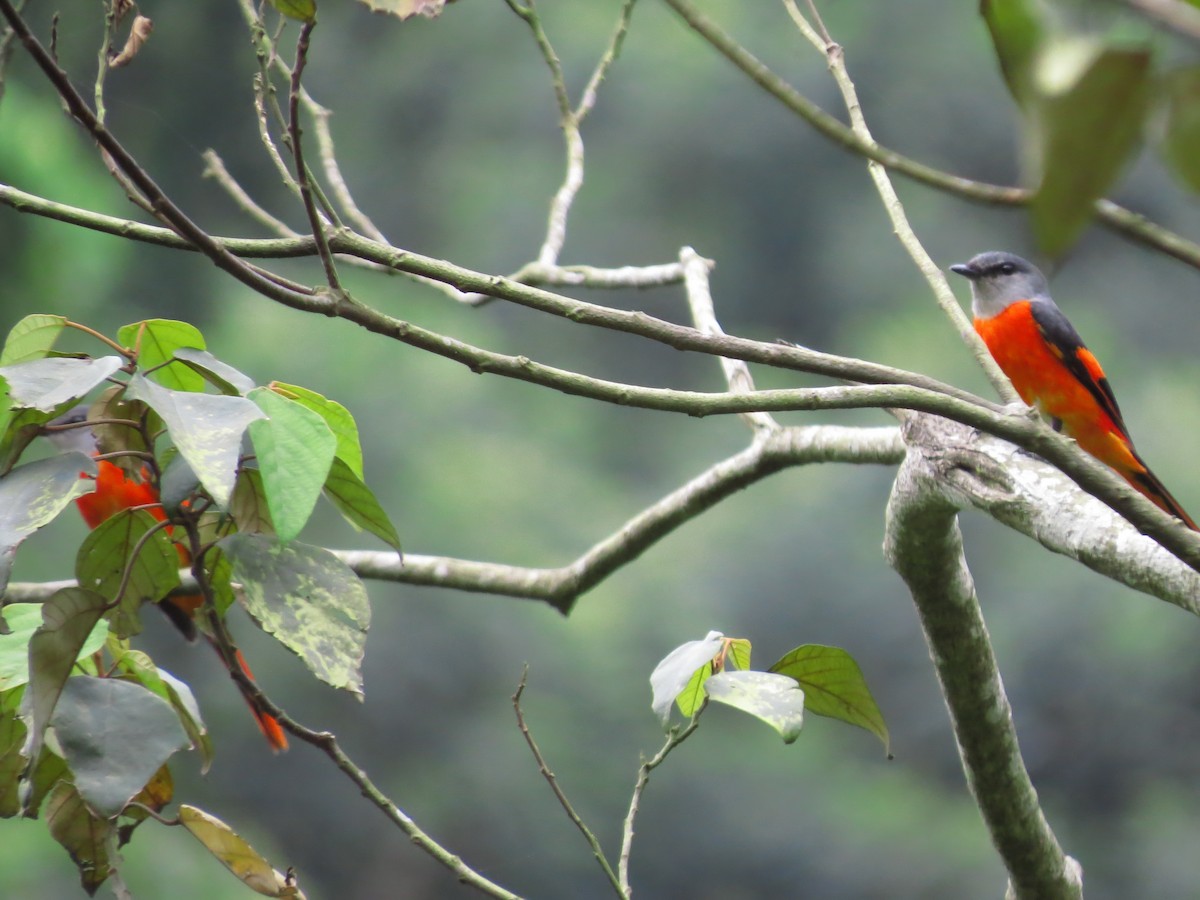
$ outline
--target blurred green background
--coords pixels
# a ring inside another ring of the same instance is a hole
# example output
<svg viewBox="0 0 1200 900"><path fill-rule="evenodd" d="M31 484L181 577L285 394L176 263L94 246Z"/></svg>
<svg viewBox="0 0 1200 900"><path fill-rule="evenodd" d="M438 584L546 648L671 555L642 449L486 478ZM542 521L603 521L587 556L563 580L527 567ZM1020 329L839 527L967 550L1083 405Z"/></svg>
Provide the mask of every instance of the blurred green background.
<svg viewBox="0 0 1200 900"><path fill-rule="evenodd" d="M540 776L515 726L509 698L528 662L527 720L574 805L614 855L638 760L661 745L646 678L668 650L713 628L753 640L757 668L806 641L845 646L860 662L892 730L893 762L868 733L814 719L793 747L750 718L719 708L654 777L643 800L631 871L638 897L996 897L1005 879L964 783L947 718L908 594L879 553L891 470L825 466L786 472L723 503L584 597L568 620L534 602L374 583L364 703L333 693L242 616L233 626L265 689L304 724L332 731L400 807L484 874L531 898L608 897L609 887ZM528 565L563 565L641 509L749 440L736 418L701 420L612 407L486 376L338 323L290 312L247 292L197 256L129 243L0 208L0 328L31 312L61 313L107 332L142 317L177 317L197 323L214 353L258 379L298 382L346 403L362 427L369 477L410 551ZM641 0L626 46L585 126L587 181L574 210L563 262L611 265L666 263L686 244L715 259L713 294L725 329L913 368L983 393L988 390L895 240L860 160L830 145L753 86L655 0ZM1034 782L1065 849L1082 862L1090 898L1197 897L1198 627L1176 609L1113 585L982 518L964 516L966 543ZM489 272L508 273L536 254L564 164L549 79L525 26L498 0L454 3L439 20L398 24L345 1L323 3L305 81L333 118L343 172L366 210L396 245ZM323 757L303 744L273 759L216 660L147 614L145 645L160 663L194 686L217 742L217 762L205 778L186 756L176 762L177 796L227 820L280 867L295 866L309 898L454 897L468 893L389 825ZM108 76L110 126L188 213L214 234L263 236L202 173L201 152L212 146L256 197L299 229L305 221L261 153L250 103L254 60L235 3L144 4L156 31L135 65ZM875 137L894 148L964 176L1011 184L1018 176L1017 120L973 4L838 2L821 4L832 34L843 44ZM1195 272L1093 228L1054 279L1055 296L1105 365L1142 453L1185 506L1200 510L1194 448L1200 435ZM706 391L723 386L716 362L504 305L467 309L409 281L342 269L348 286L365 301L421 325L490 348L618 380ZM0 106L0 180L46 197L123 216L135 212L19 49ZM1032 250L1020 211L979 207L900 181L915 229L944 266L986 249ZM250 897L181 830L142 826L126 853L126 878L137 897ZM827 69L776 5L712 0L703 7L814 101L841 112ZM0 821L0 894L11 899L73 896L77 875L41 823ZM577 95L616 21L616 0L544 2L546 24ZM1185 234L1200 234L1200 212L1150 157L1135 165L1115 197ZM28 541L17 563L19 580L65 577L84 526L71 514ZM99 10L75 5L63 11L58 47L78 86L91 92ZM585 296L686 322L680 288ZM305 540L333 547L372 546L323 508ZM883 412L783 417L789 422L889 423ZM321 281L311 260L278 266L294 278ZM45 36L52 8L33 2L28 17ZM760 386L804 384L794 376L760 372Z"/></svg>

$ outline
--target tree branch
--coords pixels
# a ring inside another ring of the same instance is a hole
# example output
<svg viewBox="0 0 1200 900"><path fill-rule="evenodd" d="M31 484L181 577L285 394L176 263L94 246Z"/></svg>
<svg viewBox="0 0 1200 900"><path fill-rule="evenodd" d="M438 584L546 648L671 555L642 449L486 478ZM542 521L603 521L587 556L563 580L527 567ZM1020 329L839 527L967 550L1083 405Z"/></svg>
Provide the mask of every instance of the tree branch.
<svg viewBox="0 0 1200 900"><path fill-rule="evenodd" d="M1065 856L1043 815L1021 756L1013 721L969 571L966 566L957 519L958 503L948 492L936 462L940 451L921 430L925 417L908 417L904 430L908 453L895 481L887 509L884 555L907 584L917 607L951 717L968 783L1010 876L1011 891L1019 898L1078 900L1082 895L1082 876L1077 862Z"/></svg>
<svg viewBox="0 0 1200 900"><path fill-rule="evenodd" d="M847 126L823 110L770 70L711 20L698 11L689 0L665 0L693 30L768 93L827 138L849 151L866 157L919 183L973 202L991 205L1024 206L1030 202L1033 193L1025 189L984 183L940 171L881 145L864 142ZM1097 200L1095 210L1098 221L1107 228L1135 242L1158 250L1195 268L1200 268L1200 245L1108 200Z"/></svg>

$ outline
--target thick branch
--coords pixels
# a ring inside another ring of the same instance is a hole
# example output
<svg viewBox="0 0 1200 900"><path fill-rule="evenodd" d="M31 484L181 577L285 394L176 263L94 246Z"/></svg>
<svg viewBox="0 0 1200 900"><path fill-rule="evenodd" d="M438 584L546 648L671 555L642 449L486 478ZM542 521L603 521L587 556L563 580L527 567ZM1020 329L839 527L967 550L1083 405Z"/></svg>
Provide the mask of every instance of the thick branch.
<svg viewBox="0 0 1200 900"><path fill-rule="evenodd" d="M994 842L1009 873L1012 890L1018 898L1082 898L1082 877L1077 863L1065 856L1043 815L1020 753L1016 733L972 580L966 565L957 520L957 503L949 497L937 467L926 456L927 439L918 432L922 417L913 417L905 428L910 451L898 474L887 509L885 555L912 592L952 720L967 780Z"/></svg>

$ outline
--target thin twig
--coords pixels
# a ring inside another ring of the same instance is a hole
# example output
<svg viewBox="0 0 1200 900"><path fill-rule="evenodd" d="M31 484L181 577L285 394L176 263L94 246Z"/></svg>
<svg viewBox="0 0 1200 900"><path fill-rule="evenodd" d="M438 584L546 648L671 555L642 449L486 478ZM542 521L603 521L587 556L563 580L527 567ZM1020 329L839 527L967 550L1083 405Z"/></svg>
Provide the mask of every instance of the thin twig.
<svg viewBox="0 0 1200 900"><path fill-rule="evenodd" d="M295 163L295 173L312 233L317 242L318 252L324 268L327 282L331 290L338 294L342 292L341 285L325 231L325 225L317 209L309 169L305 166L301 137L299 106L299 95L302 75L306 65L311 33L317 22L313 20L304 22L301 27L296 49L296 59L290 83L288 110L289 114L288 131L291 138L291 149Z"/></svg>
<svg viewBox="0 0 1200 900"><path fill-rule="evenodd" d="M301 234L273 215L256 202L232 176L219 155L211 148L202 153L205 166L201 176L214 179L244 212L273 232L284 238L300 238Z"/></svg>
<svg viewBox="0 0 1200 900"><path fill-rule="evenodd" d="M101 123L75 88L67 74L34 36L10 0L0 0L0 12L19 37L23 45L64 101L70 114L81 124L150 203L156 215L180 235L206 254L217 266L262 295L288 305L294 305L298 299L295 294L265 279L228 251L189 218L165 193L107 128Z"/></svg>
<svg viewBox="0 0 1200 900"><path fill-rule="evenodd" d="M529 668L527 663L523 670L517 689L512 697L512 701L519 729L538 765L539 770L549 785L556 798L572 822L582 834L601 868L619 896L623 898L628 897L606 857L596 836L577 813L559 784L555 775L550 769L526 722L521 705L521 699L526 687Z"/></svg>
<svg viewBox="0 0 1200 900"><path fill-rule="evenodd" d="M1020 399L963 312L941 269L931 258L912 229L902 204L883 165L873 159L868 161L867 168L897 237L930 287L936 301L1005 403L1017 403ZM831 39L821 22L821 34L807 21L793 0L783 0L784 6L804 37L826 56L828 66L837 84L849 115L853 132L865 145L876 146L845 64L843 48ZM809 0L810 8L815 11L815 5Z"/></svg>
<svg viewBox="0 0 1200 900"><path fill-rule="evenodd" d="M640 800L649 780L650 773L665 761L669 754L695 732L699 724L703 705L682 730L677 726L673 727L664 745L652 759L643 762L639 768L631 798L629 808L623 824L623 835L618 870L620 886L626 897L632 894L629 877L629 864L635 830L635 821L639 810Z"/></svg>
<svg viewBox="0 0 1200 900"><path fill-rule="evenodd" d="M862 141L850 128L822 109L769 69L687 0L665 0L693 30L763 89L827 138L849 151L866 157L917 182L971 201L991 205L1026 206L1032 198L1032 192L1022 188L995 185L954 175L924 164L879 144ZM1158 250L1194 268L1200 268L1200 245L1111 201L1103 199L1096 202L1097 220L1104 226L1135 242Z"/></svg>
<svg viewBox="0 0 1200 900"><path fill-rule="evenodd" d="M680 252L680 262L685 274L685 287L694 325L701 333L722 337L724 333L717 319L709 287L708 271L714 266L712 262L701 257L691 247L683 247ZM753 378L745 361L720 357L719 361L730 391L734 393L747 393L755 390ZM768 431L780 428L779 424L770 414L763 412L748 412L740 415L751 429Z"/></svg>

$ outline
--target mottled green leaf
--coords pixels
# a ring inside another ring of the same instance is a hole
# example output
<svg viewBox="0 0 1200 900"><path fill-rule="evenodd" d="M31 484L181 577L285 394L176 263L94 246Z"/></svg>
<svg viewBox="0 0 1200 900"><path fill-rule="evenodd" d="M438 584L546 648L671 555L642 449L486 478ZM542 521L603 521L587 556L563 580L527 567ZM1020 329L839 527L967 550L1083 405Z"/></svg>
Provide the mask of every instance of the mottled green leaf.
<svg viewBox="0 0 1200 900"><path fill-rule="evenodd" d="M1040 182L1030 207L1034 234L1041 249L1053 258L1070 247L1093 215L1095 202L1106 193L1138 146L1149 105L1152 77L1149 50L1104 47L1086 39L1073 38L1054 41L1039 56L1034 135Z"/></svg>
<svg viewBox="0 0 1200 900"><path fill-rule="evenodd" d="M297 537L311 515L330 470L336 447L336 439L322 416L302 405L265 388L256 388L248 397L266 414L266 418L251 423L249 429L272 521L279 540L286 543Z"/></svg>
<svg viewBox="0 0 1200 900"><path fill-rule="evenodd" d="M81 473L96 474L96 463L89 457L79 452L71 452L19 466L0 479L0 594L7 585L17 548L32 533L50 522L77 497L92 490L92 482L80 477Z"/></svg>
<svg viewBox="0 0 1200 900"><path fill-rule="evenodd" d="M351 569L326 550L294 542L282 546L273 538L259 535L237 534L223 539L219 545L233 564L233 577L242 584L246 608L262 627L300 657L316 676L332 686L361 694L361 664L371 612L365 587Z"/></svg>
<svg viewBox="0 0 1200 900"><path fill-rule="evenodd" d="M44 412L50 412L63 405L78 400L115 373L125 364L120 356L107 356L96 359L53 357L22 362L0 368L0 376L7 381L10 400L16 407L34 409Z"/></svg>
<svg viewBox="0 0 1200 900"><path fill-rule="evenodd" d="M129 395L146 403L161 417L174 444L219 507L226 509L235 480L242 436L250 422L263 418L263 412L246 398L172 391L159 386L137 374L130 380Z"/></svg>
<svg viewBox="0 0 1200 900"><path fill-rule="evenodd" d="M386 513L371 490L351 469L342 459L335 457L324 486L326 495L347 521L356 528L366 530L380 538L399 552L401 548L399 536Z"/></svg>
<svg viewBox="0 0 1200 900"><path fill-rule="evenodd" d="M666 728L669 721L671 706L696 675L698 669L710 663L723 647L723 634L711 630L704 639L686 642L670 652L655 668L650 677L652 692L652 708Z"/></svg>
<svg viewBox="0 0 1200 900"><path fill-rule="evenodd" d="M89 807L101 818L109 819L117 815L174 753L191 744L170 703L137 683L120 679L77 676L68 679L50 721L72 773L75 786Z"/></svg>
<svg viewBox="0 0 1200 900"><path fill-rule="evenodd" d="M120 603L109 612L113 633L124 639L140 632L139 609L143 602L158 602L179 584L179 556L165 529L160 527L147 537L158 521L149 511L125 509L110 517L89 533L81 545L76 560L76 578L80 586L94 591L115 602L121 589Z"/></svg>
<svg viewBox="0 0 1200 900"><path fill-rule="evenodd" d="M887 752L890 741L887 726L858 665L850 654L840 648L813 644L798 647L786 654L771 667L770 671L795 679L806 692L808 711L815 714L835 718L867 730L879 737Z"/></svg>
<svg viewBox="0 0 1200 900"><path fill-rule="evenodd" d="M32 314L23 318L10 330L0 356L0 367L45 357L53 347L67 322L66 317L44 314Z"/></svg>
<svg viewBox="0 0 1200 900"><path fill-rule="evenodd" d="M190 324L182 321L162 319L152 319L123 326L118 333L118 341L124 346L134 348L138 351L138 367L143 373L153 370L150 374L158 383L173 390L199 392L204 390L205 379L188 365L175 359L175 352L182 348L206 349L206 343L200 331Z"/></svg>
<svg viewBox="0 0 1200 900"><path fill-rule="evenodd" d="M775 728L787 743L792 743L799 735L803 722L805 694L793 679L775 674L750 671L726 671L714 675L708 679L706 686L709 699L740 709L755 716Z"/></svg>

